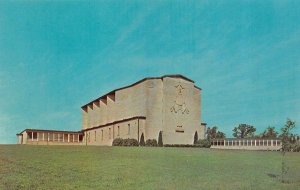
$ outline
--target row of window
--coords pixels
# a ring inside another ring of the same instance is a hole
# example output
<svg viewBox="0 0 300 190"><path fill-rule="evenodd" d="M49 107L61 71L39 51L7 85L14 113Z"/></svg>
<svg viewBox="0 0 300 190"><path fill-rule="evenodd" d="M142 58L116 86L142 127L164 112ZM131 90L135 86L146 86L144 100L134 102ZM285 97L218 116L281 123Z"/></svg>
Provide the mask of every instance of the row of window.
<svg viewBox="0 0 300 190"><path fill-rule="evenodd" d="M256 140L256 144L254 140L250 141L251 140L242 140L240 141L225 141L225 146L277 146L281 144L281 141L280 141L272 140L274 141L268 140ZM224 141L215 141L211 142L211 145L216 146L224 146Z"/></svg>
<svg viewBox="0 0 300 190"><path fill-rule="evenodd" d="M79 134L72 134L54 133L44 133L32 132L28 132L28 138L26 139L33 141L47 141L64 142L81 142L83 138L83 135Z"/></svg>
<svg viewBox="0 0 300 190"><path fill-rule="evenodd" d="M120 126L117 126L117 136L120 136ZM97 131L94 131L94 141L98 140L97 139ZM128 131L128 133L126 134L130 135L130 129L131 127L129 123L127 127ZM111 133L111 128L109 128L109 133L108 135L110 140L112 138ZM104 133L102 128L101 133L101 139L103 142L104 136L103 138ZM89 131L88 136L88 142L90 142L91 133Z"/></svg>

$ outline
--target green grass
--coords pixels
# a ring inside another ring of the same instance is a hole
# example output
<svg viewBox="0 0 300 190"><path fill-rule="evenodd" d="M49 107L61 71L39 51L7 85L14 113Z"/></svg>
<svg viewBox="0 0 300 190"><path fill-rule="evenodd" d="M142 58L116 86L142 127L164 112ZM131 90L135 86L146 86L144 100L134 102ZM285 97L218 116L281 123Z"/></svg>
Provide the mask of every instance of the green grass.
<svg viewBox="0 0 300 190"><path fill-rule="evenodd" d="M300 189L300 153L287 153L286 157L287 163L290 169L286 175L287 183L281 183L279 177L276 176L281 174L281 155L279 152L249 151L217 150L193 148L167 148L127 147L59 146L0 145L0 189L113 189L214 189L212 190L223 189L233 190L238 189Z"/></svg>

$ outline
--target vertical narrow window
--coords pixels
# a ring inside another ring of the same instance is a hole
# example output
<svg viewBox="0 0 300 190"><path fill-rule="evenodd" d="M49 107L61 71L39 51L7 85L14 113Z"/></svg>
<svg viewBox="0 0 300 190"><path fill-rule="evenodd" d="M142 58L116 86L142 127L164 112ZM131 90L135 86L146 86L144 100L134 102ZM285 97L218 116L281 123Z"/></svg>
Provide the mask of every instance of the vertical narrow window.
<svg viewBox="0 0 300 190"><path fill-rule="evenodd" d="M33 132L33 139L37 141L37 132Z"/></svg>
<svg viewBox="0 0 300 190"><path fill-rule="evenodd" d="M117 135L118 137L120 134L120 126L118 126Z"/></svg>
<svg viewBox="0 0 300 190"><path fill-rule="evenodd" d="M109 139L111 139L111 128L109 128Z"/></svg>
<svg viewBox="0 0 300 190"><path fill-rule="evenodd" d="M96 130L94 133L94 141L96 141Z"/></svg>
<svg viewBox="0 0 300 190"><path fill-rule="evenodd" d="M101 138L103 142L103 128L101 131Z"/></svg>
<svg viewBox="0 0 300 190"><path fill-rule="evenodd" d="M128 124L128 136L130 133L130 124Z"/></svg>

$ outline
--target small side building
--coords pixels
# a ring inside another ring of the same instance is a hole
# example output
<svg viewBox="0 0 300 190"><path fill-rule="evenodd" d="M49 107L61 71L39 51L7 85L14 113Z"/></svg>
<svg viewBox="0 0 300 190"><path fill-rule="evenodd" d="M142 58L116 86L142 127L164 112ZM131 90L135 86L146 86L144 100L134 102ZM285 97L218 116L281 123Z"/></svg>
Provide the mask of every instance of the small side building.
<svg viewBox="0 0 300 190"><path fill-rule="evenodd" d="M25 129L25 130L17 134L18 138L18 140L17 144L21 144L42 145L78 145L82 144L83 140L83 132L79 131L65 131L51 130L31 129Z"/></svg>
<svg viewBox="0 0 300 190"><path fill-rule="evenodd" d="M253 138L227 138L225 139L212 139L211 142L211 148L218 149L231 149L250 150L280 150L282 147L282 140L278 138L269 139Z"/></svg>

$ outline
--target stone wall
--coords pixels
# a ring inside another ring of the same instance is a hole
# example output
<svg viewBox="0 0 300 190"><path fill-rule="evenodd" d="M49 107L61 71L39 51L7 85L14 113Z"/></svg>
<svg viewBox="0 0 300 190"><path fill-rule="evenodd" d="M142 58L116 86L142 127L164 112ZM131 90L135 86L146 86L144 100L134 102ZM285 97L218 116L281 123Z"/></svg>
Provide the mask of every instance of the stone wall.
<svg viewBox="0 0 300 190"><path fill-rule="evenodd" d="M84 144L89 145L102 145L111 146L114 139L119 138L125 139L129 138L133 138L134 139L139 140L142 133L145 133L145 119L133 119L131 120L125 121L121 121L116 123L93 129L90 129L84 132Z"/></svg>
<svg viewBox="0 0 300 190"><path fill-rule="evenodd" d="M90 129L85 132L86 144L95 145L111 145L116 136L116 131L118 126L112 124L108 125L110 123L128 118L139 117L146 117L146 120L143 120L143 131L145 139L158 139L159 132L162 131L164 144L192 144L194 139L194 135L197 130L199 140L204 138L205 129L201 124L201 120L200 116L201 112L200 106L201 94L201 90L195 87L194 82L183 77L164 76L160 78L149 78L130 86L115 90L103 96L83 107L82 114L82 130ZM122 133L121 138L131 138L140 139L141 132L137 133L136 123L130 123L134 132L134 136ZM129 122L122 123L119 130L125 130ZM99 137L102 141L98 141ZM96 137L96 139L90 137Z"/></svg>
<svg viewBox="0 0 300 190"><path fill-rule="evenodd" d="M194 136L196 130L199 138L204 138L200 120L200 89L195 88L194 83L183 79L177 78L171 78L167 77L163 79L163 138L165 144L193 144Z"/></svg>

